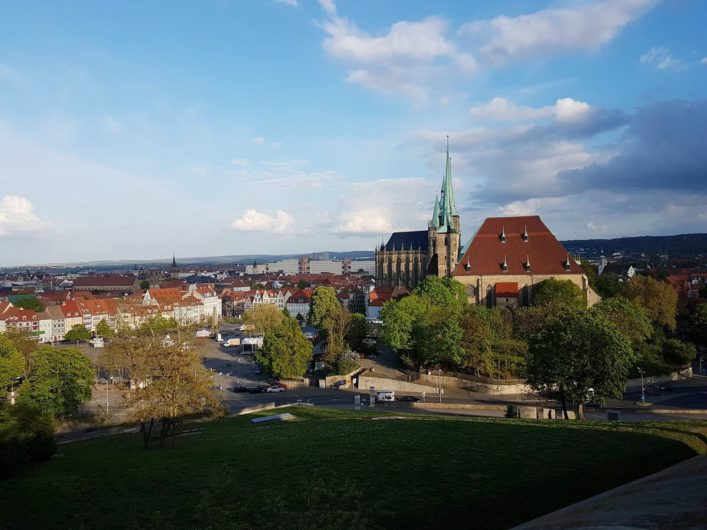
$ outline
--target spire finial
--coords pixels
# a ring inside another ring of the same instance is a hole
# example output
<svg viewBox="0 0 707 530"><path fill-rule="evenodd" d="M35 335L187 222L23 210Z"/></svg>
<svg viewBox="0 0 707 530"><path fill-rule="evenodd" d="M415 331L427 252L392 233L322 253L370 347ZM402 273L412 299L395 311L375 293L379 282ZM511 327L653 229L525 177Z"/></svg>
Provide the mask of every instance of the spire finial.
<svg viewBox="0 0 707 530"><path fill-rule="evenodd" d="M446 135L446 148L447 156L449 153L449 135Z"/></svg>

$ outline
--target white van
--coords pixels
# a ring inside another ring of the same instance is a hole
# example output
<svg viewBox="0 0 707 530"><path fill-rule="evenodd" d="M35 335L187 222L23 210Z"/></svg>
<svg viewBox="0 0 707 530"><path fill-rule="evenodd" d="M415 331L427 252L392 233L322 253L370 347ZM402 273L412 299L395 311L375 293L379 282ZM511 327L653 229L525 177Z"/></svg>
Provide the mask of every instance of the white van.
<svg viewBox="0 0 707 530"><path fill-rule="evenodd" d="M384 390L376 392L376 400L380 402L390 402L395 401L395 395L394 391Z"/></svg>

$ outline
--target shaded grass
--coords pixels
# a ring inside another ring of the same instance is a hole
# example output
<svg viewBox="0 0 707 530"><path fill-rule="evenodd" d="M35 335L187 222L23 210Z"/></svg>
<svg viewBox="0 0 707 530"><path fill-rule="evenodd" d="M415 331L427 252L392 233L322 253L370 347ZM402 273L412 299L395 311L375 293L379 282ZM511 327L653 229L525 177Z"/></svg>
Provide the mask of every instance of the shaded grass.
<svg viewBox="0 0 707 530"><path fill-rule="evenodd" d="M123 435L64 445L53 461L33 467L17 478L0 482L0 497L9 509L0 510L0 528L170 528L217 528L239 523L238 528L253 527L243 520L244 507L254 503L267 512L269 499L281 504L301 497L308 487L333 490L346 481L349 489L314 506L326 507L333 501L347 507L347 496L362 497L347 508L366 514L367 527L402 528L438 528L451 525L481 528L509 527L707 451L707 422L624 423L503 420L413 415L404 420L370 421L377 414L314 408L291 409L298 419L294 422L253 426L245 416L204 424L203 434L179 438L175 449L143 451L138 435Z"/></svg>

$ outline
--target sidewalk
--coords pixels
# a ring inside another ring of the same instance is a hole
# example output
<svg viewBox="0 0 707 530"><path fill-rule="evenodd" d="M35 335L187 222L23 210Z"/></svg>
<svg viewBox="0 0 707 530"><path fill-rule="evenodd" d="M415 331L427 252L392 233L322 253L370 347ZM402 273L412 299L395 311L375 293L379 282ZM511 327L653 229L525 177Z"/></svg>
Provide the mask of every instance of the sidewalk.
<svg viewBox="0 0 707 530"><path fill-rule="evenodd" d="M550 529L598 529L602 528L645 529L702 529L707 527L707 455L700 455L643 478L619 487L518 526L513 530Z"/></svg>

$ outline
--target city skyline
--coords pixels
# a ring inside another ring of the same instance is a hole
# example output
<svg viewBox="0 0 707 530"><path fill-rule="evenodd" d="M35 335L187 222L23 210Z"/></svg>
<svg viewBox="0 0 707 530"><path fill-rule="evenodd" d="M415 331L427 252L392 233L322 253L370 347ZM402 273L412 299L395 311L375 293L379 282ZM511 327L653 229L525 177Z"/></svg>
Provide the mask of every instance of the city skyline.
<svg viewBox="0 0 707 530"><path fill-rule="evenodd" d="M371 249L392 231L416 229L428 221L444 167L445 136L449 134L455 192L462 217L462 241L467 242L487 216L537 214L561 240L705 232L707 106L703 87L707 86L707 4L695 1L615 0L472 3L272 0L215 2L98 5L87 1L61 5L37 1L0 7L0 267L21 264L257 253L282 254Z"/></svg>

